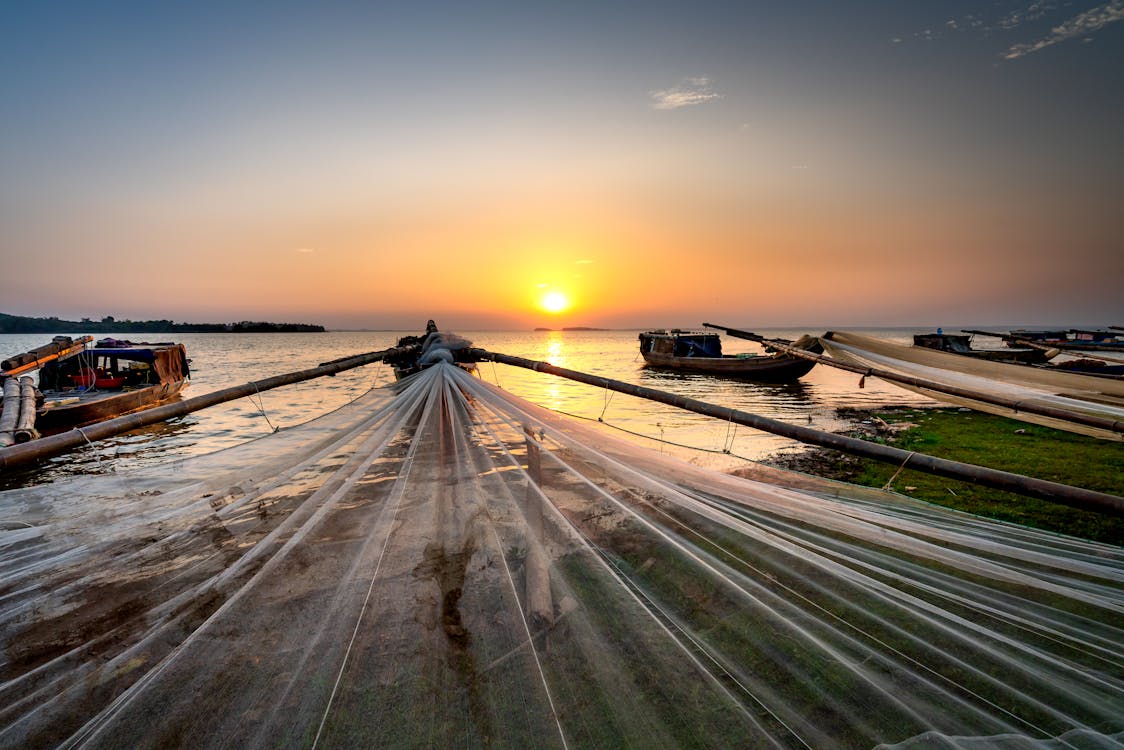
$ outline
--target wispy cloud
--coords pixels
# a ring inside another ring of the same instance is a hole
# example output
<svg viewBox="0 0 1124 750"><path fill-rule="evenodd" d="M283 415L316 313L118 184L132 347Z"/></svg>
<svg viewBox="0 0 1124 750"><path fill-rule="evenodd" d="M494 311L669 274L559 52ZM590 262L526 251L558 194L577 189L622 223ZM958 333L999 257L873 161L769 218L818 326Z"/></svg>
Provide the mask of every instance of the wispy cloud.
<svg viewBox="0 0 1124 750"><path fill-rule="evenodd" d="M1083 12L1052 28L1050 33L1037 41L1012 45L1002 56L1005 60L1013 60L1071 39L1085 37L1100 30L1110 24L1124 19L1124 0L1113 0L1107 3Z"/></svg>
<svg viewBox="0 0 1124 750"><path fill-rule="evenodd" d="M304 247L296 248L296 252L304 254L310 254L316 252L316 248Z"/></svg>
<svg viewBox="0 0 1124 750"><path fill-rule="evenodd" d="M1046 0L1038 0L1023 8L1020 8L1010 12L999 20L997 25L1000 29L1007 30L1014 29L1026 23L1035 21L1040 19L1056 9L1056 3Z"/></svg>
<svg viewBox="0 0 1124 750"><path fill-rule="evenodd" d="M591 264L595 262L594 261L589 259L583 259L575 261L576 264L581 265Z"/></svg>
<svg viewBox="0 0 1124 750"><path fill-rule="evenodd" d="M712 88L710 80L706 77L687 78L681 85L668 89L649 91L652 101L651 105L654 109L667 110L703 104L723 97Z"/></svg>

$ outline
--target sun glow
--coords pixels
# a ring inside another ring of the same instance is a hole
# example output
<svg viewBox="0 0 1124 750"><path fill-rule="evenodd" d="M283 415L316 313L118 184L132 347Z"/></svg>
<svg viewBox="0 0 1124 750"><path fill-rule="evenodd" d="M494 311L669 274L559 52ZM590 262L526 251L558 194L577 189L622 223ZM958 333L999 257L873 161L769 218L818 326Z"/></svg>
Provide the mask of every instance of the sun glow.
<svg viewBox="0 0 1124 750"><path fill-rule="evenodd" d="M552 313L559 313L570 307L570 301L563 293L556 291L550 291L543 295L540 301L540 305L543 310Z"/></svg>

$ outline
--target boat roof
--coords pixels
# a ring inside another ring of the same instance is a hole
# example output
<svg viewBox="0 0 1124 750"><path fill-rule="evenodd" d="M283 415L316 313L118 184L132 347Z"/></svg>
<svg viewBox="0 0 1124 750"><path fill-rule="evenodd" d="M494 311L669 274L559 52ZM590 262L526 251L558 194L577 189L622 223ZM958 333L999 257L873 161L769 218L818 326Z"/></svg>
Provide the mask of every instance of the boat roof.
<svg viewBox="0 0 1124 750"><path fill-rule="evenodd" d="M672 329L668 330L660 329L643 332L645 333L641 334L647 336L696 337L704 336L707 337L719 338L719 334L711 332L680 329Z"/></svg>

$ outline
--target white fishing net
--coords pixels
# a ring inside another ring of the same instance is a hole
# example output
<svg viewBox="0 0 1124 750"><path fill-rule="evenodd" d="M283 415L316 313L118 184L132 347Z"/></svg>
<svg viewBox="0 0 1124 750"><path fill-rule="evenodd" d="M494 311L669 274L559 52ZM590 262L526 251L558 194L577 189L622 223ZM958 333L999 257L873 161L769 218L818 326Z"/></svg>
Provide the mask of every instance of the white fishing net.
<svg viewBox="0 0 1124 750"><path fill-rule="evenodd" d="M0 745L7 747L844 747L1119 747L1124 738L1124 556L1119 548L977 519L884 493L800 479L803 490L719 474L658 454L540 409L445 362L307 424L228 450L161 468L0 493L0 633L4 660L0 699Z"/></svg>
<svg viewBox="0 0 1124 750"><path fill-rule="evenodd" d="M919 347L909 347L856 334L836 332L820 340L831 358L856 365L885 370L1024 404L1042 406L1077 415L1092 415L1124 423L1124 380L1085 375L980 359ZM904 388L926 395L943 402L1097 437L1119 440L1124 436L1119 432L1090 426L942 392L894 382Z"/></svg>

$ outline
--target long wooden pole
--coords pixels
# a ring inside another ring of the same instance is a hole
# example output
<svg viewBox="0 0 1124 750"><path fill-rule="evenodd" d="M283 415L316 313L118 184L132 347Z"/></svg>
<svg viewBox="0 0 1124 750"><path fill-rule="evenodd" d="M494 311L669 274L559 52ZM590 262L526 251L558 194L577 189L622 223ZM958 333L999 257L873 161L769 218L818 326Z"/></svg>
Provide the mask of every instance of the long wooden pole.
<svg viewBox="0 0 1124 750"><path fill-rule="evenodd" d="M492 361L546 373L654 401L812 444L920 471L1084 509L1124 516L1124 498L1108 494L979 466L912 452L889 446L791 424L743 411L711 404L684 396L555 366L548 363L480 349L472 349L469 356L482 361Z"/></svg>
<svg viewBox="0 0 1124 750"><path fill-rule="evenodd" d="M1046 405L1005 398L902 374L882 369L857 365L793 347L789 341L770 339L751 332L708 323L703 326L725 331L729 335L759 342L792 355L812 360L825 365L885 380L971 400L992 404L1018 412L1030 413L1092 427L1124 436L1124 421L1056 408ZM830 331L825 337L831 339Z"/></svg>
<svg viewBox="0 0 1124 750"><path fill-rule="evenodd" d="M130 414L25 443L0 449L0 470L5 469L63 453L89 443L162 421L184 415L205 408L275 388L337 373L382 360L387 357L417 351L420 347L410 346L367 353L322 364L315 368L279 375Z"/></svg>

